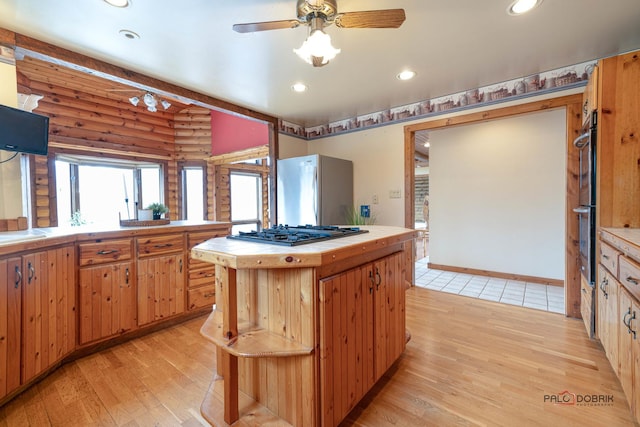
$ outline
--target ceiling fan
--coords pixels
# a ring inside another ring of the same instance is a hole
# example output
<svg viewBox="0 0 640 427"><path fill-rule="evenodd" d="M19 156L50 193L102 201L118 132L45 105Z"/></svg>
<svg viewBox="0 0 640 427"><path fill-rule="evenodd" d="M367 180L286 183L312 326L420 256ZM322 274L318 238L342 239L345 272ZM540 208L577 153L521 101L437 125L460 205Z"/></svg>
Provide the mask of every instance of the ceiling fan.
<svg viewBox="0 0 640 427"><path fill-rule="evenodd" d="M399 28L406 19L404 9L391 9L353 12L338 13L337 0L297 0L297 19L236 24L232 27L235 32L246 33L279 29L296 28L301 25L306 25L310 27L309 36L300 49L293 49L299 56L309 63L315 66L325 65L341 51L332 47L329 36L322 30L333 23L340 28Z"/></svg>

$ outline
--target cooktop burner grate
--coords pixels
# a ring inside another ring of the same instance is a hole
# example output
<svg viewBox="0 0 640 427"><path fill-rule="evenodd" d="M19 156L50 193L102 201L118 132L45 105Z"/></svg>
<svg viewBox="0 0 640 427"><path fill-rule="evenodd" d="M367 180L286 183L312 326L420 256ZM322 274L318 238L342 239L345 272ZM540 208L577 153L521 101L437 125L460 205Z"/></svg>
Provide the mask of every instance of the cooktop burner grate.
<svg viewBox="0 0 640 427"><path fill-rule="evenodd" d="M261 231L241 232L237 235L226 236L231 239L289 246L293 246L354 235L369 232L356 227L321 226L303 225L296 226L278 225Z"/></svg>

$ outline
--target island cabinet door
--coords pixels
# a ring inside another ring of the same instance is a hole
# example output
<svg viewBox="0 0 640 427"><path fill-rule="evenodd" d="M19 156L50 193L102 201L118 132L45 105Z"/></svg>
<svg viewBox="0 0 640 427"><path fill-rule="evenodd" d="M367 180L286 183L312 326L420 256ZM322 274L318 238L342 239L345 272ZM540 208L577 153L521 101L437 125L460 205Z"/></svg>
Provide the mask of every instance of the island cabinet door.
<svg viewBox="0 0 640 427"><path fill-rule="evenodd" d="M337 426L373 385L375 381L374 362L374 284L371 278L373 274L373 265L367 265L320 281L319 295L320 335L320 391L321 426Z"/></svg>
<svg viewBox="0 0 640 427"><path fill-rule="evenodd" d="M337 426L399 356L405 348L404 253L397 253L320 281L319 295L320 349L320 402L322 426Z"/></svg>

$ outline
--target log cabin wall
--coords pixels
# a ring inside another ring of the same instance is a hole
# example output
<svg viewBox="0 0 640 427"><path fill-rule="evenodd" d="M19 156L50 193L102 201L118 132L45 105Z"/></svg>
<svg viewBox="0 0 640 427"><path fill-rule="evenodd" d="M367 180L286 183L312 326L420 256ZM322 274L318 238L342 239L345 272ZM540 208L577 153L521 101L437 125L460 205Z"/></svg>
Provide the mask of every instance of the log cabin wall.
<svg viewBox="0 0 640 427"><path fill-rule="evenodd" d="M205 167L206 187L207 196L206 198L206 213L205 218L209 220L214 220L217 218L214 210L214 194L211 189L215 188L214 184L215 174L213 165L204 163L204 159L211 157L211 110L201 107L197 107L193 106L185 109L175 114L174 118L175 134L175 155L177 160L184 165L195 164L200 164ZM182 212L182 200L178 197L178 203L179 211Z"/></svg>
<svg viewBox="0 0 640 427"><path fill-rule="evenodd" d="M87 155L95 157L112 157L160 162L165 166L165 202L170 209L172 218L176 220L178 192L177 185L175 151L174 110L149 112L141 105L135 107L129 103L128 98L140 94L140 91L127 92L125 87L91 75L34 59L25 57L16 64L20 82L19 91L29 91L43 96L34 112L50 117L49 156L33 156L33 198L34 227L58 226L55 202L56 198L52 166L56 153L70 153ZM184 105L170 107L183 109Z"/></svg>

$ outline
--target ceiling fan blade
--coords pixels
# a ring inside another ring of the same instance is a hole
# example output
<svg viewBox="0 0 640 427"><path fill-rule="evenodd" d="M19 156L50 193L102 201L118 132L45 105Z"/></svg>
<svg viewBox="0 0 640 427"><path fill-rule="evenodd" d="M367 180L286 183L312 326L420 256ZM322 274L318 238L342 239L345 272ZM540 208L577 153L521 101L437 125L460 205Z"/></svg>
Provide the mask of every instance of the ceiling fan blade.
<svg viewBox="0 0 640 427"><path fill-rule="evenodd" d="M252 32L272 30L294 28L298 27L301 23L297 20L281 20L279 21L272 21L255 23L251 23L237 24L233 25L233 30L239 33L248 33Z"/></svg>
<svg viewBox="0 0 640 427"><path fill-rule="evenodd" d="M404 9L387 9L385 10L364 11L356 12L347 12L336 15L334 22L337 27L344 28L396 28L400 27L406 18Z"/></svg>

